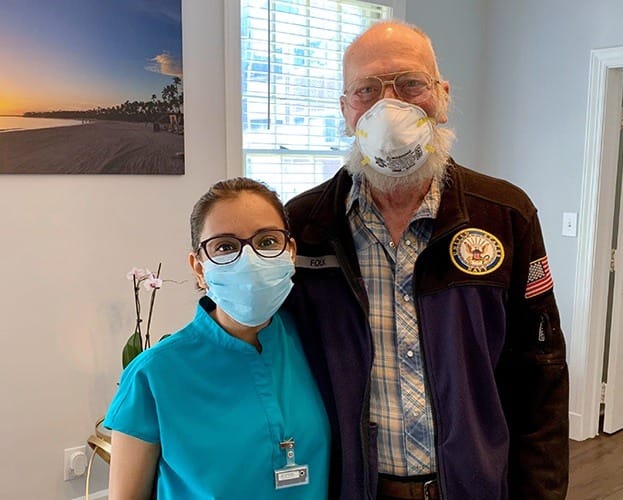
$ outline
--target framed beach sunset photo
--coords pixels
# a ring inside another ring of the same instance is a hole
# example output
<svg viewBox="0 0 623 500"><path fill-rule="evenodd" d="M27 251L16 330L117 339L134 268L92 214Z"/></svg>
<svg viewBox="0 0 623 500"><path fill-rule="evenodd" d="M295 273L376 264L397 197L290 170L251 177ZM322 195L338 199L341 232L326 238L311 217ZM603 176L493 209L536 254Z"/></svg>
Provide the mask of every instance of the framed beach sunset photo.
<svg viewBox="0 0 623 500"><path fill-rule="evenodd" d="M8 0L0 10L0 158L0 174L184 174L184 133L181 0Z"/></svg>

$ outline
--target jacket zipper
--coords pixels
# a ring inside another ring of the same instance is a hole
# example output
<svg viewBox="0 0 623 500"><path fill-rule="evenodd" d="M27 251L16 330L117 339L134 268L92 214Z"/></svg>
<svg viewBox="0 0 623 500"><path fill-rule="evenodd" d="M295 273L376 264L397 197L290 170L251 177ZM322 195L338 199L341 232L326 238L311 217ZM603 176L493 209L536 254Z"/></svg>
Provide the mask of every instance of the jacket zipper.
<svg viewBox="0 0 623 500"><path fill-rule="evenodd" d="M420 300L420 296L415 294L415 279L413 293L415 298L414 303L419 324L418 335L420 346L420 350L422 358L422 368L424 372L424 376L423 378L429 401L433 418L434 449L437 463L437 479L440 499L443 500L444 498L442 483L443 472L443 468L438 451L438 433L437 426L436 409L429 381L427 375L427 369L425 347L423 340L423 326L420 313L421 307Z"/></svg>

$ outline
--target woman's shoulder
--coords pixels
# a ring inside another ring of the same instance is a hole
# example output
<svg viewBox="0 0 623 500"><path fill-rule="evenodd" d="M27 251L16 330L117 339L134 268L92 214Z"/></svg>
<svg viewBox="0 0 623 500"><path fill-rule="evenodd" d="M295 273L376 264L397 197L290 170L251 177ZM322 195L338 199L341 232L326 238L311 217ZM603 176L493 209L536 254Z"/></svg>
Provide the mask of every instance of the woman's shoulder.
<svg viewBox="0 0 623 500"><path fill-rule="evenodd" d="M195 350L199 341L196 329L191 322L175 332L165 335L150 347L141 352L126 368L126 370L131 369L135 371L149 371L154 368L158 369L161 365L170 363L170 361L184 355L187 352Z"/></svg>

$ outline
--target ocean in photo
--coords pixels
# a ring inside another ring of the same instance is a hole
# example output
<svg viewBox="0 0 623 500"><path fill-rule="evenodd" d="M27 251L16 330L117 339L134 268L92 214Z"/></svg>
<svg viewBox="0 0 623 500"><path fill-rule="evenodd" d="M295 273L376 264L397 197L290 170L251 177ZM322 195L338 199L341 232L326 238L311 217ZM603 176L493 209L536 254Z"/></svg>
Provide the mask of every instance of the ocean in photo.
<svg viewBox="0 0 623 500"><path fill-rule="evenodd" d="M24 130L29 130L79 125L83 123L81 120L59 119L53 118L40 118L16 116L0 116L0 133Z"/></svg>

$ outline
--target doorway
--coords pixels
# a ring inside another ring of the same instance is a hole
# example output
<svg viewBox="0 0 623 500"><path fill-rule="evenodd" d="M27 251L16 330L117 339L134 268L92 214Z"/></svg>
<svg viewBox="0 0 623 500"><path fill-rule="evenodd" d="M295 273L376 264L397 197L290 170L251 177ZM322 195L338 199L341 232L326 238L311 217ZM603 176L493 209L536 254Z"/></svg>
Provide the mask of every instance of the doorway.
<svg viewBox="0 0 623 500"><path fill-rule="evenodd" d="M604 343L604 351L602 377L602 417L600 430L610 434L623 429L623 400L621 396L623 384L623 355L621 351L623 343L622 335L623 329L623 214L622 206L623 180L623 101L620 108L617 174L613 223L612 228L612 251L608 300L608 310Z"/></svg>
<svg viewBox="0 0 623 500"><path fill-rule="evenodd" d="M578 236L578 255L576 265L576 285L569 360L570 380L570 439L582 440L596 436L600 431L600 408L604 409L604 432L613 432L617 425L623 426L623 422L615 422L612 417L623 420L623 398L616 396L615 385L619 388L619 394L623 394L623 309L623 290L617 291L617 284L613 283L612 329L608 320L609 291L611 278L611 263L619 267L618 288L623 287L623 257L612 253L617 194L617 178L621 121L621 103L623 99L623 47L593 50L591 54L586 136L582 196ZM623 225L616 239L623 242ZM605 376L608 381L602 394L602 380ZM619 244L620 253L623 253L623 244ZM611 418L605 418L610 411ZM610 336L605 335L609 328Z"/></svg>

